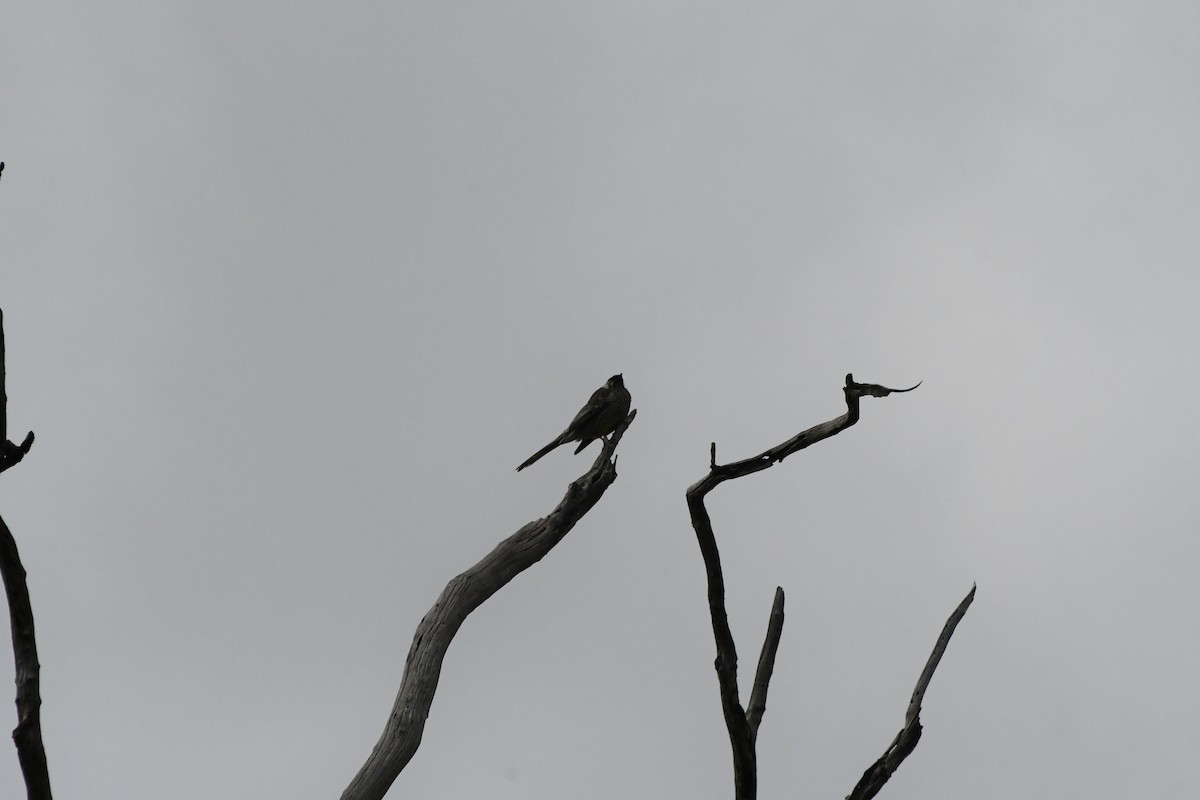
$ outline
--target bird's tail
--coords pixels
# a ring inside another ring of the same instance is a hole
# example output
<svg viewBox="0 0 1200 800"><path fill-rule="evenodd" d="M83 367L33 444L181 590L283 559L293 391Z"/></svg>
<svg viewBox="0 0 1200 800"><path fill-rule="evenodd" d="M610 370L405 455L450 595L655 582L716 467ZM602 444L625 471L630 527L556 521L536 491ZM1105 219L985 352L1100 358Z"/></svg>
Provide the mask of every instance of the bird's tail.
<svg viewBox="0 0 1200 800"><path fill-rule="evenodd" d="M517 467L517 472L529 466L547 454L551 451L565 442L562 434L538 451L525 461L521 465Z"/></svg>

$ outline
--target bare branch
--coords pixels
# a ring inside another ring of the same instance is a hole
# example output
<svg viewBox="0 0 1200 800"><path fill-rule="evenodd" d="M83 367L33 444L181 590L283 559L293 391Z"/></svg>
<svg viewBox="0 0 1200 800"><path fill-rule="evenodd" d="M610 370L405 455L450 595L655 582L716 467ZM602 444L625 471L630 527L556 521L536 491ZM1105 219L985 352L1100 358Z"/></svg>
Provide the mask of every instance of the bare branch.
<svg viewBox="0 0 1200 800"><path fill-rule="evenodd" d="M6 377L5 344L3 326L3 312L0 308L0 443L7 442L7 410ZM0 163L0 172L2 172L2 163Z"/></svg>
<svg viewBox="0 0 1200 800"><path fill-rule="evenodd" d="M924 695L927 688L955 629L973 600L976 589L975 585L947 620L914 690L906 715L904 726L881 757L867 770L846 800L869 800L876 796L904 760L916 747L922 732L919 716Z"/></svg>
<svg viewBox="0 0 1200 800"><path fill-rule="evenodd" d="M775 657L781 637L784 621L784 590L777 586L769 619L768 629L761 652L747 710L747 718L750 728L751 736L755 739L765 711L768 686L773 672Z"/></svg>
<svg viewBox="0 0 1200 800"><path fill-rule="evenodd" d="M700 484L696 484L686 493L689 511L705 565L708 590L708 599L717 653L714 665L718 678L720 698L733 753L735 793L736 800L753 800L756 793L756 761L754 741L746 715L740 703L737 684L737 654L725 607L723 574L711 521L704 503L704 495L699 493Z"/></svg>
<svg viewBox="0 0 1200 800"><path fill-rule="evenodd" d="M917 683L906 714L906 724L918 718L923 700L924 694L956 628L974 599L976 587L973 583L972 589L947 620L923 671Z"/></svg>
<svg viewBox="0 0 1200 800"><path fill-rule="evenodd" d="M418 749L440 675L443 659L451 641L466 617L517 575L544 557L601 498L616 478L614 455L616 446L636 414L635 409L609 437L589 471L569 485L564 498L547 517L530 522L502 542L474 566L451 580L417 627L406 661L401 685L384 730L368 759L342 795L342 800L380 800Z"/></svg>
<svg viewBox="0 0 1200 800"><path fill-rule="evenodd" d="M733 753L735 800L753 800L756 795L756 765L755 742L757 722L761 720L761 709L755 709L755 723L741 706L737 683L737 652L729 625L724 599L725 593L719 554L711 521L704 502L707 494L726 480L743 477L770 467L792 454L817 442L835 435L859 420L859 400L863 395L882 396L895 391L876 384L861 384L854 382L852 374L846 374L844 391L847 410L842 416L813 427L756 456L726 465L716 465L716 443L710 447L710 472L686 491L689 512L705 564L710 611L717 653L714 664L718 677L720 698ZM761 699L765 705L766 684L769 679L769 671L764 676Z"/></svg>
<svg viewBox="0 0 1200 800"><path fill-rule="evenodd" d="M16 702L18 723L12 734L26 785L28 800L51 800L49 777L40 724L40 667L37 655L34 621L26 577L14 537L4 521L0 518L0 577L4 584L8 604L13 645L17 691ZM34 434L28 433L22 445L16 445L6 439L6 404L3 315L0 310L0 472L18 463L30 449Z"/></svg>
<svg viewBox="0 0 1200 800"><path fill-rule="evenodd" d="M40 724L40 666L38 661L33 617L25 571L20 560L15 540L4 521L0 518L0 576L3 580L8 602L16 672L17 695L16 700L18 723L12 734L26 785L28 800L51 800L50 783Z"/></svg>
<svg viewBox="0 0 1200 800"><path fill-rule="evenodd" d="M3 313L0 309L0 472L5 471L21 461L29 451L34 441L34 432L29 432L20 445L15 444L7 439L7 398L5 386L6 380L5 349L3 326ZM4 166L0 162L0 172Z"/></svg>
<svg viewBox="0 0 1200 800"><path fill-rule="evenodd" d="M848 411L841 416L803 431L790 439L757 455L728 465L715 465L715 442L711 449L711 459L710 474L688 491L693 490L707 482L712 484L705 489L705 494L724 480L740 477L768 468L797 452L834 435L858 422L860 411L860 398L864 396L884 397L891 393L908 392L917 388L921 382L907 389L890 389L877 384L862 384L854 382L852 374L846 374L844 393Z"/></svg>
<svg viewBox="0 0 1200 800"><path fill-rule="evenodd" d="M913 386L906 389L893 389L877 384L858 384L860 394L878 397L885 397L893 393L900 393L911 392L921 385L924 381L920 381Z"/></svg>
<svg viewBox="0 0 1200 800"><path fill-rule="evenodd" d="M5 471L20 462L30 450L35 438L34 434L31 430L20 445L6 440L0 443L0 472Z"/></svg>

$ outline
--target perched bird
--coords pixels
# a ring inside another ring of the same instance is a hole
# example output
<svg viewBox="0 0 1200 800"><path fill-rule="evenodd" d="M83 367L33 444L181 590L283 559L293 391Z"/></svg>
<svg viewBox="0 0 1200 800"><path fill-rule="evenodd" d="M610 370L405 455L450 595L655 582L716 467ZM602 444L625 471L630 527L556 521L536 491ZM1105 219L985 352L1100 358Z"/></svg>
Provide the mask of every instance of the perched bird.
<svg viewBox="0 0 1200 800"><path fill-rule="evenodd" d="M580 442L575 451L576 455L593 441L614 431L628 415L632 398L624 386L622 374L610 378L604 386L594 392L588 402L577 414L569 425L561 434L519 466L517 472L529 466L560 445L575 441Z"/></svg>

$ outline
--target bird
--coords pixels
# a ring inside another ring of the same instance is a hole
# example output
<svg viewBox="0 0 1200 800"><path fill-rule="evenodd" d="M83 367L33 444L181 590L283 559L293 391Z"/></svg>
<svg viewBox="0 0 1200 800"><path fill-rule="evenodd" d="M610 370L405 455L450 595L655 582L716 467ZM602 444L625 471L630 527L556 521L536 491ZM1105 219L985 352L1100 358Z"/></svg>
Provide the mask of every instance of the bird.
<svg viewBox="0 0 1200 800"><path fill-rule="evenodd" d="M580 442L575 451L576 455L597 438L605 437L614 431L620 423L626 419L630 409L631 397L624 385L622 373L611 377L604 386L594 392L588 401L562 433L520 465L516 471L526 468L559 446L575 441Z"/></svg>

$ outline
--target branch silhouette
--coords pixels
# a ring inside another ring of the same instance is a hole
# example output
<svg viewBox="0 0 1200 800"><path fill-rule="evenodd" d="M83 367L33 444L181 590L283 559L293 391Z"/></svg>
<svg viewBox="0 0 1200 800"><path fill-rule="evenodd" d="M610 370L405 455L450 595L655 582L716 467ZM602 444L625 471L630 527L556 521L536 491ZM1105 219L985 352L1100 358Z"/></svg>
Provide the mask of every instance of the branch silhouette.
<svg viewBox="0 0 1200 800"><path fill-rule="evenodd" d="M416 628L407 658L401 685L382 734L369 757L344 792L341 800L381 800L418 749L448 647L467 616L517 575L544 557L601 498L616 478L615 450L625 431L637 414L632 410L603 443L602 451L586 473L569 485L562 500L548 516L528 523L502 542L474 566L452 579Z"/></svg>
<svg viewBox="0 0 1200 800"><path fill-rule="evenodd" d="M0 517L0 577L4 584L9 611L14 656L17 691L16 701L18 720L13 737L26 787L28 800L52 800L48 767L43 744L40 716L40 667L37 654L34 621L25 570L20 559L15 539L4 520ZM0 473L20 462L29 451L35 438L30 431L20 446L7 440L7 405L5 351L2 310L0 310Z"/></svg>
<svg viewBox="0 0 1200 800"><path fill-rule="evenodd" d="M947 620L914 690L906 715L904 726L880 758L867 770L846 800L868 800L875 797L906 757L915 749L922 732L919 716L925 692L958 623L963 617L974 598L976 589L975 585Z"/></svg>
<svg viewBox="0 0 1200 800"><path fill-rule="evenodd" d="M841 432L860 420L860 399L864 396L881 397L915 390L920 383L906 389L894 389L877 384L855 382L852 374L847 374L843 391L847 409L841 416L807 429L778 445L749 458L723 465L717 463L715 442L710 445L709 473L687 490L687 504L705 566L709 607L717 653L714 665L718 678L720 699L733 755L735 800L754 800L757 791L756 738L765 710L767 692L784 621L784 591L777 587L766 635L753 684L748 709L741 705L737 680L737 652L726 612L724 579L712 522L705 504L705 497L724 481L747 476L771 467L793 454Z"/></svg>

